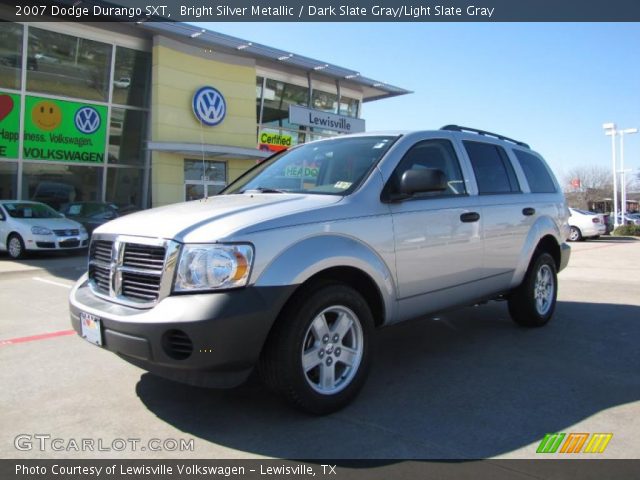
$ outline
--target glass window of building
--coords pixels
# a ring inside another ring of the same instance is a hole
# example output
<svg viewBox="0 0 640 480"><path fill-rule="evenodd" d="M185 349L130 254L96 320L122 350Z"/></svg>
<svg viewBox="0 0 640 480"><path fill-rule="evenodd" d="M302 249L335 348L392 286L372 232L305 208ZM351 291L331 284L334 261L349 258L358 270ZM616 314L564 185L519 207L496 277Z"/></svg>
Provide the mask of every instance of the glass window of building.
<svg viewBox="0 0 640 480"><path fill-rule="evenodd" d="M288 121L289 112L288 111L290 105L308 106L308 88L271 79L267 79L264 94L264 106L262 119L262 123L284 127L291 126Z"/></svg>
<svg viewBox="0 0 640 480"><path fill-rule="evenodd" d="M113 87L112 102L116 104L144 107L148 107L148 102L150 81L151 57L150 53L121 47L117 47L116 52Z"/></svg>
<svg viewBox="0 0 640 480"><path fill-rule="evenodd" d="M101 201L102 182L103 168L60 164L62 165L26 162L23 167L22 188L22 198L46 203L58 211L67 203L75 201Z"/></svg>
<svg viewBox="0 0 640 480"><path fill-rule="evenodd" d="M144 142L146 138L146 129L147 112L143 111L118 108L113 107L111 112L111 116L109 132L109 140L108 155L109 163L136 165L144 165Z"/></svg>
<svg viewBox="0 0 640 480"><path fill-rule="evenodd" d="M15 89L20 89L21 78L23 25L7 22L0 22L0 87ZM30 57L27 63L27 68L32 69L37 68L37 64L34 58Z"/></svg>
<svg viewBox="0 0 640 480"><path fill-rule="evenodd" d="M314 88L312 96L312 108L322 111L330 113L337 113L338 99L337 92L327 92L322 90L318 90Z"/></svg>
<svg viewBox="0 0 640 480"><path fill-rule="evenodd" d="M17 162L12 162L0 161L0 199L17 199Z"/></svg>
<svg viewBox="0 0 640 480"><path fill-rule="evenodd" d="M115 204L122 209L129 207L141 208L145 203L143 198L144 170L137 168L107 168L107 174L106 201Z"/></svg>
<svg viewBox="0 0 640 480"><path fill-rule="evenodd" d="M184 168L185 188L185 201L195 200L217 194L226 186L227 180L227 166L225 162L196 160L185 160Z"/></svg>
<svg viewBox="0 0 640 480"><path fill-rule="evenodd" d="M107 101L110 72L112 46L104 43L54 32L30 26L29 30L28 51L29 57L34 57L37 62L37 69L29 70L27 76L27 89L31 91L48 93L91 100Z"/></svg>
<svg viewBox="0 0 640 480"><path fill-rule="evenodd" d="M359 100L355 99L345 96L340 96L340 114L356 118L358 117L358 112Z"/></svg>

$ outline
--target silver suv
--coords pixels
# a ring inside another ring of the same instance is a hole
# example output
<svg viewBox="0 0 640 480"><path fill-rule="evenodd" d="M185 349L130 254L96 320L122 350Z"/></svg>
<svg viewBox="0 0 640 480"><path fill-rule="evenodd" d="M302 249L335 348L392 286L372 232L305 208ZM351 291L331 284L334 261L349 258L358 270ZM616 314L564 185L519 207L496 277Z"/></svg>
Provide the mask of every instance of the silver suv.
<svg viewBox="0 0 640 480"><path fill-rule="evenodd" d="M435 131L345 136L301 145L276 155L251 169L217 196L135 213L96 228L90 247L88 271L77 283L70 294L70 316L74 329L86 339L157 375L200 386L233 387L244 381L256 365L265 383L302 410L320 414L334 411L349 403L363 386L372 360L372 337L374 329L451 308L499 298L507 299L510 314L517 324L534 328L548 323L555 309L558 272L568 264L568 211L560 188L544 160L524 143L484 131L450 125Z"/></svg>

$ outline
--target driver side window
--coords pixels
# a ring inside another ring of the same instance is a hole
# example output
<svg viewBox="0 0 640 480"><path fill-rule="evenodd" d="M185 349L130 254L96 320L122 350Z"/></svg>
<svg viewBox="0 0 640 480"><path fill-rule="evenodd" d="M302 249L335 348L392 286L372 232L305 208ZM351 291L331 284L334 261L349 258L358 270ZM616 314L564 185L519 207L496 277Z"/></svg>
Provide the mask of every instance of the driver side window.
<svg viewBox="0 0 640 480"><path fill-rule="evenodd" d="M450 140L440 139L422 141L414 145L405 155L398 165L391 177L388 184L388 193L394 194L399 192L400 179L405 172L409 170L426 169L435 169L440 170L444 173L447 184L447 190L440 192L436 192L424 193L419 196L424 197L456 195L466 195L466 189L459 162Z"/></svg>

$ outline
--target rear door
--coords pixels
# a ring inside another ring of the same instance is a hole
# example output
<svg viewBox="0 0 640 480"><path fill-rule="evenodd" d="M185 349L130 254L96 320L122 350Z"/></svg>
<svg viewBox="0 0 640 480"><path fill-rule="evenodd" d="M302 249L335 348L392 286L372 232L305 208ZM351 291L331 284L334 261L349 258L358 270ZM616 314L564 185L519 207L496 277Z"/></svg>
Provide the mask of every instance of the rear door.
<svg viewBox="0 0 640 480"><path fill-rule="evenodd" d="M483 210L484 248L483 278L496 289L508 288L514 271L519 262L526 237L534 221L536 214L535 205L530 195L525 194L506 150L500 142L480 141L474 138L461 140L474 172L480 202Z"/></svg>

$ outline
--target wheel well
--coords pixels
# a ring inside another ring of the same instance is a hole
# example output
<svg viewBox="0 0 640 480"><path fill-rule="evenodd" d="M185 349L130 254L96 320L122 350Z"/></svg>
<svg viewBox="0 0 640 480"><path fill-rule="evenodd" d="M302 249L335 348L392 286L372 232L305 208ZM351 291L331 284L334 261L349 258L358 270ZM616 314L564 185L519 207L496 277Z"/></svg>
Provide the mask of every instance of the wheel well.
<svg viewBox="0 0 640 480"><path fill-rule="evenodd" d="M374 325L377 327L383 325L385 318L384 302L378 287L370 276L357 268L343 266L345 267L334 267L319 272L308 279L296 289L291 298L295 297L299 293L307 288L312 284L321 281L334 281L347 284L356 290L365 299L371 310L374 320Z"/></svg>
<svg viewBox="0 0 640 480"><path fill-rule="evenodd" d="M556 266L556 270L560 268L561 256L560 247L554 237L549 234L541 239L538 243L536 247L536 251L543 251L549 253L553 258Z"/></svg>

